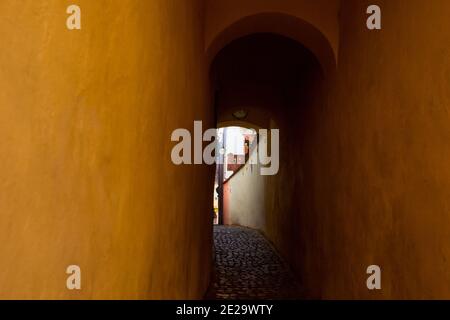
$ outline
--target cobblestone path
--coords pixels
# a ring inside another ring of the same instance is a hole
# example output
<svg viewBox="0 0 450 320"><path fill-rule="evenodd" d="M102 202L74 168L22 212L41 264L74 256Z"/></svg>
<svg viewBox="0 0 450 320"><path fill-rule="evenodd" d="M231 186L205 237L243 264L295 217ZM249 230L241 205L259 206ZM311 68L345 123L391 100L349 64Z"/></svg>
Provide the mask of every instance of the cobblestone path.
<svg viewBox="0 0 450 320"><path fill-rule="evenodd" d="M299 298L299 290L291 273L272 246L259 231L241 227L219 226L214 226L215 261L215 279L209 295L214 299L250 299L265 300L294 299Z"/></svg>

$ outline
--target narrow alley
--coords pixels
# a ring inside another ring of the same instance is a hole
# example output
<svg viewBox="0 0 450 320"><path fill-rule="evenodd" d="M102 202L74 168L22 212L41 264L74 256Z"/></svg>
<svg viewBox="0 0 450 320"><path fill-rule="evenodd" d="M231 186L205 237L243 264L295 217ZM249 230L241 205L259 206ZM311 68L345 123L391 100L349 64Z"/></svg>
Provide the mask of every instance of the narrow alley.
<svg viewBox="0 0 450 320"><path fill-rule="evenodd" d="M82 0L0 0L0 300L199 300L194 307L231 304L233 300L282 300L397 300L450 299L450 0Z"/></svg>
<svg viewBox="0 0 450 320"><path fill-rule="evenodd" d="M259 231L248 228L233 226L214 226L215 265L215 279L210 298L221 299L243 299L262 300L295 299L300 297L300 291L292 273L271 244Z"/></svg>

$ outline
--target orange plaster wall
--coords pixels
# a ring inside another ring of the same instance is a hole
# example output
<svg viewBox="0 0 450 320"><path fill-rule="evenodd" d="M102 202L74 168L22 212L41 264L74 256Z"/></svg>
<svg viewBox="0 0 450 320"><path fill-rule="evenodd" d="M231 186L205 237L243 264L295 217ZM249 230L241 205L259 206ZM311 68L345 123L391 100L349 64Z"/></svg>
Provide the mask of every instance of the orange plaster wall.
<svg viewBox="0 0 450 320"><path fill-rule="evenodd" d="M159 298L202 298L208 284L211 255L211 231L210 201L213 171L201 166L174 167L170 159L170 133L177 128L191 128L194 120L204 120L205 125L212 126L213 115L207 94L203 31L203 1L127 0L94 1L90 0L75 1L82 8L82 31L69 31L66 27L68 1L50 0L0 1L0 160L0 298L110 299ZM80 265L82 272L82 291L69 291L66 287L66 267L71 264Z"/></svg>
<svg viewBox="0 0 450 320"><path fill-rule="evenodd" d="M335 76L324 82L312 74L310 83L298 93L307 97L290 117L295 123L288 135L295 138L283 142L291 144L289 157L282 156L283 165L267 196L270 215L267 220L267 233L295 268L309 298L418 299L448 299L450 295L450 144L450 76L450 21L448 17L450 5L449 1L392 0L378 1L383 13L383 30L371 32L365 28L365 11L370 1L349 0L344 2L342 8L339 65ZM369 291L366 287L366 267L377 263L382 269L382 291Z"/></svg>

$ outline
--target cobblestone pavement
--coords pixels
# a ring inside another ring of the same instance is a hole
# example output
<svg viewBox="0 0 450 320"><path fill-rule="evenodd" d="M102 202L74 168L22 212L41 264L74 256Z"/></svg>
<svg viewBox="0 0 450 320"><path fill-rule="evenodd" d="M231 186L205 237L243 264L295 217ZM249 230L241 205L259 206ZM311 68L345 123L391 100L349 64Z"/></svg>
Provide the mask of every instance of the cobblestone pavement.
<svg viewBox="0 0 450 320"><path fill-rule="evenodd" d="M215 276L214 283L211 289L210 297L217 299L252 299L265 300L294 299L299 298L299 290L291 273L272 246L259 231L241 227L219 226L214 226L215 264Z"/></svg>

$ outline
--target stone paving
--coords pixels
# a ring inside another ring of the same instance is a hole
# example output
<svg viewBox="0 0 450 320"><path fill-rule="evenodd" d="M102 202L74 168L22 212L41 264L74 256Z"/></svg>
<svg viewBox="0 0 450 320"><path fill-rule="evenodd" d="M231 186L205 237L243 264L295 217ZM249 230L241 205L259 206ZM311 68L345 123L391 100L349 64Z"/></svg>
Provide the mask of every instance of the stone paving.
<svg viewBox="0 0 450 320"><path fill-rule="evenodd" d="M215 261L215 278L209 296L214 299L243 299L266 300L295 299L299 298L299 290L292 274L272 246L259 231L242 227L220 226L214 226Z"/></svg>

